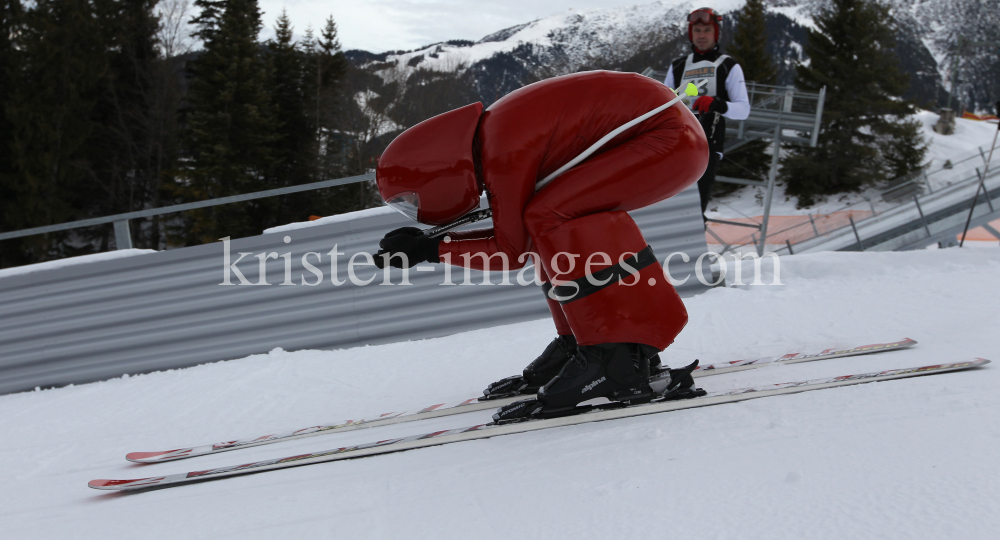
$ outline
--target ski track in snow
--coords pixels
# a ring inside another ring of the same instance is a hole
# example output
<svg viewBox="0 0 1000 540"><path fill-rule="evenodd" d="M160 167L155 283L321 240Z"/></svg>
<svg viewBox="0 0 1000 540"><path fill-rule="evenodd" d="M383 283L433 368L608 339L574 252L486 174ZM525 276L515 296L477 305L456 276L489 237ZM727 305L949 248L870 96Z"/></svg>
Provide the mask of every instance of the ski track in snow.
<svg viewBox="0 0 1000 540"><path fill-rule="evenodd" d="M0 527L4 539L85 538L549 538L988 539L999 529L1000 467L995 459L1000 445L1000 367L842 388L502 437L131 494L101 493L85 486L95 478L137 478L236 464L487 421L491 411L318 437L165 464L139 466L124 461L126 452L159 450L281 430L469 397L486 383L518 371L541 351L555 330L544 320L419 341L335 351L274 351L242 359L65 388L0 396ZM782 258L781 286L717 288L686 301L691 320L665 358L678 365L696 357L708 362L835 345L849 346L912 337L920 342L913 350L761 369L701 379L700 385L713 390L985 357L1000 362L1000 347L995 337L1000 249L950 249L900 253L823 253Z"/></svg>

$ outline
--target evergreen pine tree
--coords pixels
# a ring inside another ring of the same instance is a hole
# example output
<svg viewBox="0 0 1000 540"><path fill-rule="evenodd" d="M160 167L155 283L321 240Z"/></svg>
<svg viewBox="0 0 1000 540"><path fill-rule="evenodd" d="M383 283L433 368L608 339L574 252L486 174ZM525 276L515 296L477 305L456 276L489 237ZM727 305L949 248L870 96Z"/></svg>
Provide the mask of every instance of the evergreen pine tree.
<svg viewBox="0 0 1000 540"><path fill-rule="evenodd" d="M179 177L177 169L182 155L182 128L180 111L185 98L187 83L185 75L185 64L191 50L185 29L189 22L188 9L190 5L188 0L161 0L158 4L159 23L156 33L158 59L153 70L150 121L150 148L148 196L146 202L147 207L157 208L181 202L177 197L176 183ZM142 232L136 245L159 249L167 245L166 239L167 233L162 224L177 221L176 215L150 217L145 228L140 220L132 221L136 226L132 232Z"/></svg>
<svg viewBox="0 0 1000 540"><path fill-rule="evenodd" d="M213 41L220 28L227 0L195 0L194 5L201 10L198 15L192 18L190 23L198 28L191 35L205 42Z"/></svg>
<svg viewBox="0 0 1000 540"><path fill-rule="evenodd" d="M312 177L317 181L335 178L343 176L342 169L337 163L336 158L327 161L327 144L329 125L329 97L324 95L329 93L329 89L324 86L322 79L322 64L324 60L318 39L311 27L307 27L298 49L302 60L302 78L305 115L310 133L313 138L314 147L313 162L311 166Z"/></svg>
<svg viewBox="0 0 1000 540"><path fill-rule="evenodd" d="M907 173L919 167L925 151L916 123L904 120L905 116L914 113L913 105L901 99L908 86L908 77L901 71L895 51L894 24L888 7L873 0L833 0L815 18L816 30L810 30L805 52L811 63L796 67L796 86L803 90L817 92L825 85L826 97L818 148L797 148L784 162L783 175L786 179L789 193L798 196L799 205L812 205L816 196L860 189L864 185Z"/></svg>
<svg viewBox="0 0 1000 540"><path fill-rule="evenodd" d="M89 191L94 188L92 143L94 133L100 127L94 118L96 105L107 90L109 36L99 2L83 0L38 0L23 13L13 38L16 42L14 61L18 71L10 86L6 85L5 119L8 123L8 167L13 170L5 183L5 195L15 202L4 207L5 228L18 229L61 223L89 217L86 205ZM53 233L25 238L19 245L16 265L52 258L91 252L90 247L73 244L68 233Z"/></svg>
<svg viewBox="0 0 1000 540"><path fill-rule="evenodd" d="M306 91L313 86L308 84L305 67L309 60L306 55L293 40L293 32L287 13L283 11L277 20L274 39L268 42L269 58L271 65L271 86L270 91L274 113L276 117L273 147L273 162L271 170L272 186L287 186L306 183L316 180L316 170L318 140L314 125L308 113L311 100ZM277 200L281 203L274 208L274 218L280 222L305 221L311 213L323 213L323 193L304 193L284 196Z"/></svg>
<svg viewBox="0 0 1000 540"><path fill-rule="evenodd" d="M153 13L156 0L40 0L21 12L17 1L5 0L1 47L4 83L0 85L3 105L0 120L0 137L3 141L0 159L0 202L4 230L20 229L113 214L141 208L146 204L151 179L147 169L153 150L150 143L151 73L160 59L154 42L159 21ZM111 226L102 226L75 231L30 237L3 244L2 265L23 264L55 257L89 253L109 249Z"/></svg>
<svg viewBox="0 0 1000 540"><path fill-rule="evenodd" d="M329 16L320 34L316 56L316 75L317 79L316 94L317 114L322 140L321 153L323 157L321 168L324 172L324 176L331 178L348 174L360 174L364 172L350 168L347 164L347 142L343 128L346 124L343 108L345 99L352 99L345 85L349 64L339 42L337 26L332 16ZM347 187L343 191L357 191L355 187Z"/></svg>
<svg viewBox="0 0 1000 540"><path fill-rule="evenodd" d="M333 90L344 81L350 64L342 51L338 36L338 29L333 17L329 16L321 33L321 38L318 44L320 52L319 74L321 85L325 90Z"/></svg>
<svg viewBox="0 0 1000 540"><path fill-rule="evenodd" d="M746 80L767 85L774 85L777 81L777 72L766 49L768 36L766 25L766 8L763 0L746 0L746 3L739 13L739 17L732 43L728 46L728 52L740 64Z"/></svg>
<svg viewBox="0 0 1000 540"><path fill-rule="evenodd" d="M18 33L22 18L22 8L19 0L0 0L0 231L4 232L17 229L18 223L12 218L17 206L16 193L16 179L13 164L13 125L8 119L6 111L11 106L20 63L12 36ZM0 268L20 264L23 240L16 239L0 242Z"/></svg>
<svg viewBox="0 0 1000 540"><path fill-rule="evenodd" d="M337 26L333 17L329 15L321 31L316 53L316 100L321 142L321 172L326 179L366 173L368 168L358 166L353 155L357 134L348 110L356 106L354 97L358 90L349 87L348 78L351 67L339 43ZM372 206L376 191L371 184L359 183L344 186L330 190L332 197L329 208L331 212L344 212L366 208Z"/></svg>
<svg viewBox="0 0 1000 540"><path fill-rule="evenodd" d="M192 22L199 29L193 34L204 41L204 49L192 64L187 122L186 143L191 159L180 193L190 200L204 200L267 189L272 160L275 122L268 90L269 75L263 52L257 39L262 26L260 11L256 0L196 0L195 5L203 10ZM257 200L192 212L191 222L183 240L190 244L213 242L224 236L239 237L259 234L263 228L273 224L266 205Z"/></svg>
<svg viewBox="0 0 1000 540"><path fill-rule="evenodd" d="M309 129L309 124L306 114L306 100L303 73L304 58L293 39L293 31L287 14L284 10L279 17L275 29L275 38L267 43L270 54L271 70L271 87L270 91L277 128L273 145L273 168L272 175L276 184L284 186L307 182L312 180L308 166L311 160L311 148L315 139Z"/></svg>
<svg viewBox="0 0 1000 540"><path fill-rule="evenodd" d="M743 71L746 82L773 86L777 81L777 72L766 49L768 36L766 25L766 8L763 0L748 0L740 12L733 39L727 51L738 63ZM772 143L757 140L749 142L730 152L726 153L717 174L723 176L760 180L766 177L770 169L771 156L765 151ZM715 188L732 190L732 185L716 183Z"/></svg>
<svg viewBox="0 0 1000 540"><path fill-rule="evenodd" d="M311 26L307 26L299 46L299 51L301 56L303 93L304 97L306 118L309 123L309 128L316 139L318 145L320 140L319 135L319 104L318 100L320 87L319 70L318 42ZM319 172L318 161L314 166L313 178L320 179L324 176Z"/></svg>
<svg viewBox="0 0 1000 540"><path fill-rule="evenodd" d="M109 36L108 49L109 68L104 90L95 105L93 119L97 125L88 145L92 161L91 169L94 185L87 192L86 207L90 215L105 216L142 209L152 200L159 183L154 164L156 152L153 136L155 116L154 78L161 58L157 49L156 38L159 22L154 10L158 0L104 0L104 35ZM99 251L107 250L112 232L110 226L93 230L90 236L99 242ZM142 221L132 222L133 237L139 237Z"/></svg>

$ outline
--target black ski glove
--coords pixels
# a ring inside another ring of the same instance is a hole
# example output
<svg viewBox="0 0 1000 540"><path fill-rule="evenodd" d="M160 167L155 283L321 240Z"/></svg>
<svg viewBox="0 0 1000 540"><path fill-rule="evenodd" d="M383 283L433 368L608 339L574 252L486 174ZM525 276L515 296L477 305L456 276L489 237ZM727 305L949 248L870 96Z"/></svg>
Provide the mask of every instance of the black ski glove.
<svg viewBox="0 0 1000 540"><path fill-rule="evenodd" d="M381 269L385 266L386 256L388 256L390 266L397 268L409 268L423 262L429 262L436 263L440 262L438 251L441 239L423 237L423 231L414 227L404 227L392 231L386 234L379 244L381 249L376 253L374 260L376 266ZM398 255L404 255L406 259L406 265L403 264L403 259Z"/></svg>

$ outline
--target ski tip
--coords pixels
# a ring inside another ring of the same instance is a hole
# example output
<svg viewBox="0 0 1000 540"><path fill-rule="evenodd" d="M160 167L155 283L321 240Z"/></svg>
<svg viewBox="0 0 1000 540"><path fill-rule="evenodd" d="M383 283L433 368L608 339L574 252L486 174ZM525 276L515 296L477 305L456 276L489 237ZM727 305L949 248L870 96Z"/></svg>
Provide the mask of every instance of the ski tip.
<svg viewBox="0 0 1000 540"><path fill-rule="evenodd" d="M977 357L970 361L950 363L933 366L927 366L927 369L933 369L951 371L955 371L964 370L972 368L979 368L992 362L986 358Z"/></svg>
<svg viewBox="0 0 1000 540"><path fill-rule="evenodd" d="M137 487L137 485L151 485L163 479L164 477L123 480L118 480L102 479L92 480L87 484L90 488L102 490L120 490L126 487Z"/></svg>
<svg viewBox="0 0 1000 540"><path fill-rule="evenodd" d="M177 452L181 449L176 450L153 452L131 452L126 455L126 460L139 463L147 463L161 461L165 461L156 458Z"/></svg>

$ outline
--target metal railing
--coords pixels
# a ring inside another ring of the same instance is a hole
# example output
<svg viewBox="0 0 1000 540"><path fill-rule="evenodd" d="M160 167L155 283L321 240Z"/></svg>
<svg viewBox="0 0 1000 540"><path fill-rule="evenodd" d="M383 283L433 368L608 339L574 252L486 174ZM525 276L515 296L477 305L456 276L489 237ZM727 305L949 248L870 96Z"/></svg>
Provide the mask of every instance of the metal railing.
<svg viewBox="0 0 1000 540"><path fill-rule="evenodd" d="M911 173L890 181L881 190L881 196L883 201L888 202L893 202L907 200L912 197L922 195L929 186L926 171L926 167L922 167Z"/></svg>
<svg viewBox="0 0 1000 540"><path fill-rule="evenodd" d="M808 135L807 137L796 135L782 134L781 138L786 141L795 142L815 147L818 141L826 90L824 86L818 93L801 91L791 86L786 87L766 85L750 82L746 84L751 107L750 117L734 125L727 125L727 139L731 141L725 148L725 152L730 152L752 140L767 139L774 139L778 128Z"/></svg>
<svg viewBox="0 0 1000 540"><path fill-rule="evenodd" d="M988 148L977 148L931 170L925 168L917 172L889 182L881 192L882 204L876 208L876 200L866 196L858 201L838 207L823 214L808 214L790 219L791 224L773 231L774 245L785 244L775 250L779 253L801 253L829 249L839 250L889 248L892 238L910 235L900 241L899 249L912 249L920 244L930 245L948 237L954 226L944 224L969 211L972 204L973 191L982 180L981 172L977 167L979 160L985 161L984 153ZM977 201L986 210L977 214L975 226L989 226L984 220L994 213L990 206L995 195L995 185L989 183L990 198L978 195ZM736 240L731 237L724 241L716 234L725 251L736 251L743 245L756 244L758 239L753 233ZM1000 171L991 170L986 181L992 181L1000 175ZM913 231L922 231L922 236L911 238ZM725 222L731 224L749 225L741 222ZM909 188L909 194L898 193Z"/></svg>
<svg viewBox="0 0 1000 540"><path fill-rule="evenodd" d="M130 212L103 217L82 220L9 232L0 233L0 240L4 240L112 223L114 226L116 249L132 249L129 220L217 206L227 204L333 187L374 180L374 173L367 174L281 188L208 200Z"/></svg>

